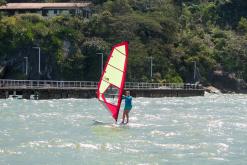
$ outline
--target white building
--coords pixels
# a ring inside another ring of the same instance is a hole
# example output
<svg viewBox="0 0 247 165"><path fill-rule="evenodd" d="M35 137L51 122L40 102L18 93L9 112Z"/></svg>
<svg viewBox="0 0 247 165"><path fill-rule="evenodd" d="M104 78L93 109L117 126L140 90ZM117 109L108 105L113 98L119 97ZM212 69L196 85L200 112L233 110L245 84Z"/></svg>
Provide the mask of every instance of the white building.
<svg viewBox="0 0 247 165"><path fill-rule="evenodd" d="M83 16L84 17L90 17L92 13L90 7L91 3L87 2L83 2L85 3L7 3L6 5L0 6L0 11L2 11L6 12L10 15L18 14L23 13L38 13L42 15L43 16L53 16L61 14L68 14L77 15L79 14Z"/></svg>

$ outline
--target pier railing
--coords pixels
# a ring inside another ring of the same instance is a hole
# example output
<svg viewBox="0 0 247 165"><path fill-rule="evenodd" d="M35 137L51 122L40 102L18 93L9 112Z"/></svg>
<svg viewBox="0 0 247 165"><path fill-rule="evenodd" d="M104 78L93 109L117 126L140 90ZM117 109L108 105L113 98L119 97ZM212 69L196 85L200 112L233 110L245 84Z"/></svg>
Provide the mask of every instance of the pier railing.
<svg viewBox="0 0 247 165"><path fill-rule="evenodd" d="M16 80L4 79L0 79L0 89L12 89L10 88L19 89L83 89L81 88L88 89L97 89L98 82L92 81L60 81L40 80ZM175 83L156 83L136 82L126 82L125 84L125 88L128 89L179 89L192 90L196 90L201 89L201 86L197 84L193 84Z"/></svg>

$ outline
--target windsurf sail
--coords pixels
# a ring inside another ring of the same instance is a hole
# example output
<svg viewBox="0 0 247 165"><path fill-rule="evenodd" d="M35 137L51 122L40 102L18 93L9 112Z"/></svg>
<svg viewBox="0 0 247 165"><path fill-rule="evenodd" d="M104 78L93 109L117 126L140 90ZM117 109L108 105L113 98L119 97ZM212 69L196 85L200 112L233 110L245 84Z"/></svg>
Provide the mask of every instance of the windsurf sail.
<svg viewBox="0 0 247 165"><path fill-rule="evenodd" d="M112 49L102 74L100 80L98 84L97 95L98 100L109 110L112 115L112 116L117 122L120 106L121 104L123 91L126 77L127 66L128 54L128 41L127 43L126 41L119 44L115 45Z"/></svg>

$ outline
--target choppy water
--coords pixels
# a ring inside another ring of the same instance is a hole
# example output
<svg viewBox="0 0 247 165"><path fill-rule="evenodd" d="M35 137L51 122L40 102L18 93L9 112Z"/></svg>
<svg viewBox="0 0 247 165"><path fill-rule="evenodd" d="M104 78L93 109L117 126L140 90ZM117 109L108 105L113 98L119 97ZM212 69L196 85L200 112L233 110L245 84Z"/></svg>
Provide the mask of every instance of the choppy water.
<svg viewBox="0 0 247 165"><path fill-rule="evenodd" d="M158 164L209 165L214 164L245 165L247 162L247 95L206 95L205 97L173 98L159 98L155 99L145 98L135 98L129 126L119 127L111 125L95 125L93 120L102 120L106 122L112 121L108 114L99 104L96 99L82 100L71 99L67 100L46 100L42 101L22 100L0 100L0 165L25 165L29 164L42 165L56 165L61 164L66 165L103 164L107 165L116 164Z"/></svg>

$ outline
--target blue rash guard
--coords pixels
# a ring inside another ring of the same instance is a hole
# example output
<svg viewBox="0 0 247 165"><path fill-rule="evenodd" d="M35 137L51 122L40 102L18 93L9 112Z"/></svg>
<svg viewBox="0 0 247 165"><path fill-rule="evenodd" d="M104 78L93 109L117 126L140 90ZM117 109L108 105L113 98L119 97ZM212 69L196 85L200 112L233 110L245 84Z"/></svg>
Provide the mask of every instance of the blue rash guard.
<svg viewBox="0 0 247 165"><path fill-rule="evenodd" d="M125 105L124 110L126 110L130 111L132 107L132 96L124 96L123 94L122 99L125 99Z"/></svg>

